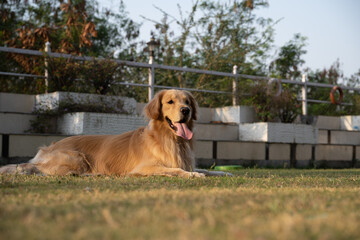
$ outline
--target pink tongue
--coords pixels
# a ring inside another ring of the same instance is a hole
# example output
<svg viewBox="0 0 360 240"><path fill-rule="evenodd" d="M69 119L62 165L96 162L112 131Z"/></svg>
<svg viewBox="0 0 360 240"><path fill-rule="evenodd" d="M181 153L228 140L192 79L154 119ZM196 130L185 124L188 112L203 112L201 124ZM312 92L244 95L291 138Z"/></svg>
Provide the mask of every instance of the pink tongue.
<svg viewBox="0 0 360 240"><path fill-rule="evenodd" d="M190 129L189 129L185 123L177 123L173 124L175 125L177 129L176 134L181 137L187 140L190 140L192 138L193 134Z"/></svg>

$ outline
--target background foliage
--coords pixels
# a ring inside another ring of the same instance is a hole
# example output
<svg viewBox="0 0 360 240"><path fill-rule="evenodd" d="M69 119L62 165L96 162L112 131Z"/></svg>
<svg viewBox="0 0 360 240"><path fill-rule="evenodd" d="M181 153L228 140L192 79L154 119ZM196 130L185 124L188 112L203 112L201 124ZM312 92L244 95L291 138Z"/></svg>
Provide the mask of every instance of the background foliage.
<svg viewBox="0 0 360 240"><path fill-rule="evenodd" d="M302 75L301 67L305 62L303 57L306 52L306 37L298 33L273 55L273 26L278 22L255 15L255 10L269 6L267 0L236 0L227 2L198 0L193 3L191 11L185 14L178 4L179 17L171 16L159 7L155 7L154 11L160 11L164 17L160 19L144 19L154 23L153 35L160 43L160 49L156 53L156 62L161 64L227 72L231 72L234 65L238 65L238 73L298 80ZM146 43L139 39L140 25L129 18L125 6L122 1L118 10L111 9L100 11L97 0L44 0L40 1L12 0L1 0L0 46L42 50L47 41L51 42L52 52L56 52L97 57L112 58L134 61L147 62L148 56L144 51ZM50 91L73 91L106 94L118 94L135 97L137 101L147 101L146 88L125 86L119 87L118 82L147 83L148 73L147 69L116 66L108 60L101 62L95 61L83 62L61 59L52 59L49 64L49 70L51 74ZM232 85L231 78L163 70L155 70L156 85L175 86L231 92ZM43 75L45 70L43 57L9 54L1 52L0 57L5 60L0 62L0 71L27 73ZM343 78L340 60L336 60L333 65L322 70L306 69L309 81L359 87L360 77L360 70L349 78ZM23 93L42 93L45 89L43 79L23 78L0 76L0 91ZM309 104L309 114L318 115L360 114L359 95L345 92L344 102L352 102L353 106L337 106L325 104ZM240 104L257 105L256 96L264 86L248 79L239 79L238 100ZM212 107L230 105L232 96L224 94L211 94L195 93L200 105ZM297 103L286 104L280 97L275 105L271 99L264 99L261 104L271 104L263 109L274 109L264 115L280 113L290 116L298 111ZM329 88L309 88L308 98L329 101ZM295 99L299 97L299 88L287 85L286 99Z"/></svg>

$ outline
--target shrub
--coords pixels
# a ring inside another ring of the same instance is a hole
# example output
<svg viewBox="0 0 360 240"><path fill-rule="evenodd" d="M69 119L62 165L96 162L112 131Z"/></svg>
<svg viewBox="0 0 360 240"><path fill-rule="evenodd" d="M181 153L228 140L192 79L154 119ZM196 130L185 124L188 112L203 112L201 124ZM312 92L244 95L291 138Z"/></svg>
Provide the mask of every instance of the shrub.
<svg viewBox="0 0 360 240"><path fill-rule="evenodd" d="M280 96L274 96L271 91L270 86L263 82L261 82L253 86L251 90L251 97L250 99L260 121L268 122L279 121L286 123L292 123L296 118L300 112L299 102L296 98L296 94L292 93L289 89L285 89L281 92Z"/></svg>
<svg viewBox="0 0 360 240"><path fill-rule="evenodd" d="M81 91L81 86L76 82L78 77L81 66L80 64L72 59L56 58L48 58L48 71L50 76L49 83L48 92L63 91L70 91L72 92Z"/></svg>
<svg viewBox="0 0 360 240"><path fill-rule="evenodd" d="M260 121L267 122L268 122L272 121L275 117L273 110L272 102L272 98L268 96L267 86L264 83L260 82L262 83L258 83L252 87L251 91L250 95L251 93L250 101L255 109L255 110Z"/></svg>
<svg viewBox="0 0 360 240"><path fill-rule="evenodd" d="M122 66L115 62L108 59L101 60L97 60L93 59L95 60L85 62L83 65L81 70L82 76L85 82L85 86L91 87L86 90L91 93L104 94L108 93L112 90L111 88L121 76Z"/></svg>
<svg viewBox="0 0 360 240"><path fill-rule="evenodd" d="M119 64L109 59L99 60L94 59L91 61L80 62L72 59L56 58L50 58L48 61L48 69L50 77L48 91L51 92L59 91L82 92L89 93L106 94L112 91L115 84L122 75L122 65Z"/></svg>
<svg viewBox="0 0 360 240"><path fill-rule="evenodd" d="M280 95L281 96L273 96L272 99L273 104L273 108L275 112L275 116L279 118L281 122L286 123L292 123L301 112L300 105L296 97L296 94L292 93L289 89L284 89Z"/></svg>

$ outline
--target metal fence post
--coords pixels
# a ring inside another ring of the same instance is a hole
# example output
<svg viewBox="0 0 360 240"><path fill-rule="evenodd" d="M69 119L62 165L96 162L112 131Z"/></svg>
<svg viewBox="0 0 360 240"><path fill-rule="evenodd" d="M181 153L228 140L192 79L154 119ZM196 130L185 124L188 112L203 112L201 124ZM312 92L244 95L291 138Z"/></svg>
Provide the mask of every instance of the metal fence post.
<svg viewBox="0 0 360 240"><path fill-rule="evenodd" d="M302 77L302 82L304 83L302 87L302 114L305 116L307 116L308 111L307 106L307 78L306 74L303 74Z"/></svg>
<svg viewBox="0 0 360 240"><path fill-rule="evenodd" d="M148 96L148 100L149 102L153 99L154 95L154 87L155 73L155 69L153 65L149 69L149 83ZM154 64L154 55L153 57L151 53L149 60L149 64Z"/></svg>
<svg viewBox="0 0 360 240"><path fill-rule="evenodd" d="M45 58L45 93L48 93L49 79L50 77L48 69L48 61L49 57L47 56ZM49 54L51 53L51 44L50 42L46 42L45 45L45 50L46 54L50 55Z"/></svg>
<svg viewBox="0 0 360 240"><path fill-rule="evenodd" d="M237 82L238 78L236 76L233 78L232 89L232 102L233 106L234 106L238 105L237 92ZM233 72L232 72L235 76L237 73L237 67L238 69L237 65L234 65L233 68Z"/></svg>

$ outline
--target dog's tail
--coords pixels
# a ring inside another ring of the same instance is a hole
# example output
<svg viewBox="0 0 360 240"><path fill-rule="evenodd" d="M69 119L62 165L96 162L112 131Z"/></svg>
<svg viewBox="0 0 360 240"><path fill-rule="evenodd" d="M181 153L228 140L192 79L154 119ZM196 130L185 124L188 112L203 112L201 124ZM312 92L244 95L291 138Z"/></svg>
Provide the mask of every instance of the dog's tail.
<svg viewBox="0 0 360 240"><path fill-rule="evenodd" d="M14 164L6 165L0 168L0 174L23 174L28 175L37 174L41 174L41 171L37 168L36 164L28 163L23 163L21 164Z"/></svg>
<svg viewBox="0 0 360 240"><path fill-rule="evenodd" d="M41 147L35 157L30 160L26 163L18 164L11 164L0 167L0 174L23 174L27 175L36 174L40 174L42 173L37 166L39 163L43 163L44 161L44 157L43 159L44 154L48 152L48 147L43 146L45 147Z"/></svg>

